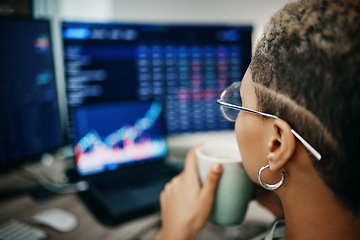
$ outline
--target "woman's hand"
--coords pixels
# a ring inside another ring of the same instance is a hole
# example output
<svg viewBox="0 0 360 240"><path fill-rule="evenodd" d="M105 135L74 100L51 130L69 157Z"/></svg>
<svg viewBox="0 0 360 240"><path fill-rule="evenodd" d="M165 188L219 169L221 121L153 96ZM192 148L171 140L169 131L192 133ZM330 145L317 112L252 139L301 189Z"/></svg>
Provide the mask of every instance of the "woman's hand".
<svg viewBox="0 0 360 240"><path fill-rule="evenodd" d="M195 149L194 147L186 156L184 171L170 181L161 193L160 197L162 224L161 228L156 238L158 240L176 239L179 240L190 239L194 238L199 231L203 228L210 214L214 199L214 193L220 176L222 171L222 165L214 162L210 167L206 178L202 187L200 185L196 162Z"/></svg>

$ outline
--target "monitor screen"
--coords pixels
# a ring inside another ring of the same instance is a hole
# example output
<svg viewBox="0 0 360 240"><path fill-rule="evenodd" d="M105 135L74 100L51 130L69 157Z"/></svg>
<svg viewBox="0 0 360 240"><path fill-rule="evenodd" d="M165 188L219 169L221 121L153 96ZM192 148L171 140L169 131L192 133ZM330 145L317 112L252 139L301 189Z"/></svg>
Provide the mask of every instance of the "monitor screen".
<svg viewBox="0 0 360 240"><path fill-rule="evenodd" d="M168 136L186 133L232 129L234 124L225 120L222 116L216 101L222 91L233 82L241 80L251 58L251 39L252 27L239 25L207 25L147 24L103 23L71 22L62 22L62 28L65 74L69 111L69 137L74 140L74 126L73 115L77 108L92 104L108 103L114 101L137 100L143 101L156 100L161 101L164 107L165 131Z"/></svg>
<svg viewBox="0 0 360 240"><path fill-rule="evenodd" d="M160 102L136 101L123 101L119 102L95 104L90 104L78 107L74 110L73 114L75 141L76 143L75 148L76 166L79 174L85 175L115 170L120 166L125 164L129 165L146 161L152 161L161 160L167 153L167 146L163 130L162 117L162 105Z"/></svg>
<svg viewBox="0 0 360 240"><path fill-rule="evenodd" d="M62 146L63 142L63 135L61 126L56 84L54 70L52 47L50 35L50 25L48 21L43 20L21 19L0 18L0 110L1 114L0 121L0 169L5 170L48 151L54 150Z"/></svg>

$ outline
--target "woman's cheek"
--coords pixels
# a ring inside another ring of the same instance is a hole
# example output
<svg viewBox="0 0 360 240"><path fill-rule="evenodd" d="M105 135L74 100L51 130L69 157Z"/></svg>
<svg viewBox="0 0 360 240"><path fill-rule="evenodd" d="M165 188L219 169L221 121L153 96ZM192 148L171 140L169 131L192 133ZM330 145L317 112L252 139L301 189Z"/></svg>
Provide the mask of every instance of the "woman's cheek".
<svg viewBox="0 0 360 240"><path fill-rule="evenodd" d="M251 139L249 139L249 128L238 119L235 124L235 133L238 146L244 167L250 178L254 181L256 181L257 176L252 176L251 172L253 172L253 166L254 161L252 161L252 152Z"/></svg>

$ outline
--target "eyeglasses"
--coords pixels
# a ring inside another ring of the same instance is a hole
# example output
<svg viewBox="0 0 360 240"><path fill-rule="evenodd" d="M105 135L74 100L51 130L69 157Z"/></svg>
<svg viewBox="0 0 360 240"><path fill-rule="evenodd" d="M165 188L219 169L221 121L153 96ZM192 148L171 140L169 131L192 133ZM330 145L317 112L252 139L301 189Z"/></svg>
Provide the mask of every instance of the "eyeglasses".
<svg viewBox="0 0 360 240"><path fill-rule="evenodd" d="M225 89L222 93L220 97L217 102L220 106L221 111L225 119L232 122L235 122L238 115L240 111L242 111L260 115L262 116L269 117L275 119L281 119L274 115L242 107L242 101L240 91L241 82L235 82ZM295 130L291 129L291 131L293 134L305 147L317 160L321 160L321 156L319 152L314 149L309 143L298 134Z"/></svg>

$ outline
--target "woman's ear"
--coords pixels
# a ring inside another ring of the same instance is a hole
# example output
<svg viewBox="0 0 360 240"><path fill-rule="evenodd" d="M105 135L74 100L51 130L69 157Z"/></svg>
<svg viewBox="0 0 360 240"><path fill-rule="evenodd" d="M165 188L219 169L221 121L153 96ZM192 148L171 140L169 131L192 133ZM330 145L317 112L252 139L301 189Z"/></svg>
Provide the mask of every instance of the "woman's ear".
<svg viewBox="0 0 360 240"><path fill-rule="evenodd" d="M296 141L294 135L292 134L290 125L285 121L280 119L276 119L273 123L273 131L271 135L270 139L268 143L268 159L271 171L276 171L282 168L292 156L294 154Z"/></svg>

